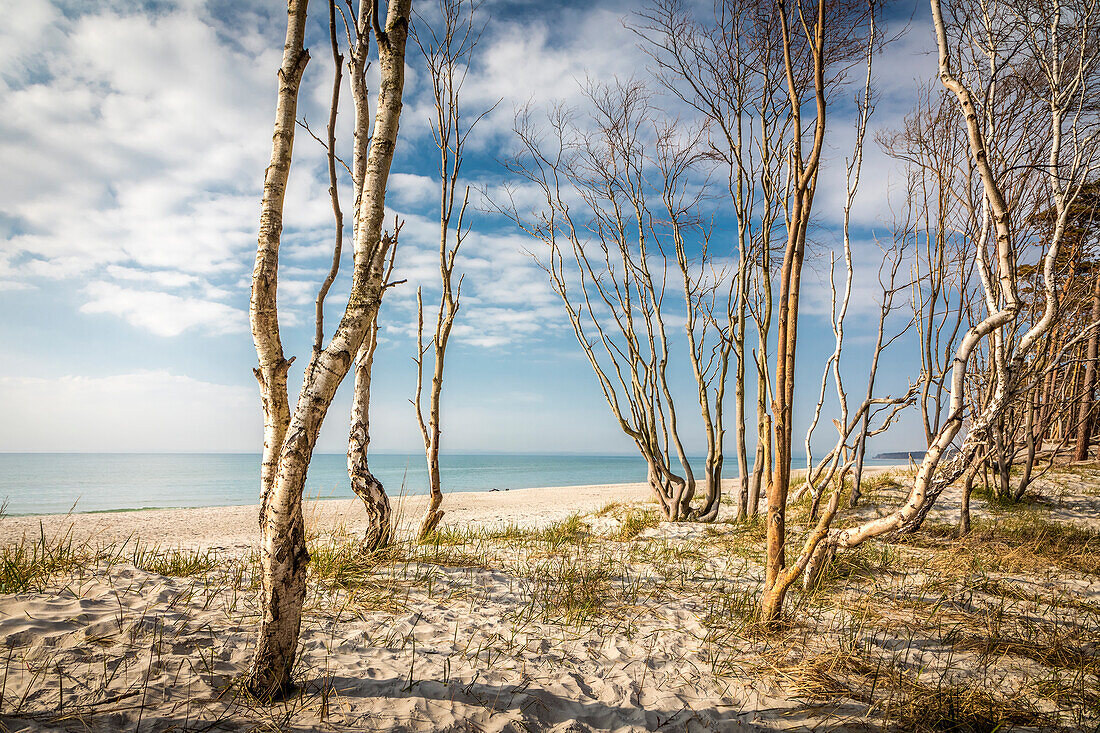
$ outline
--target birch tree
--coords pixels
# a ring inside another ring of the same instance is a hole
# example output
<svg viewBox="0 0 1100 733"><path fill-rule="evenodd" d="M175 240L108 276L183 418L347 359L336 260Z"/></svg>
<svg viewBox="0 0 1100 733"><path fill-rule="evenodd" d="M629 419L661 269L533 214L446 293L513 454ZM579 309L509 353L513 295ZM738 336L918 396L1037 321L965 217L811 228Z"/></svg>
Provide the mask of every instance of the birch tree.
<svg viewBox="0 0 1100 733"><path fill-rule="evenodd" d="M265 427L261 479L260 552L259 557L261 586L260 621L253 658L245 680L246 689L266 700L286 694L293 687L292 676L306 591L306 573L309 560L302 510L302 497L307 472L321 425L339 384L346 375L369 332L385 287L384 277L394 237L383 233L385 193L398 128L404 79L404 54L411 0L390 1L384 27L377 16L362 8L347 30L359 39L372 31L365 21L370 18L378 47L380 82L374 126L357 193L352 282L342 319L326 346L314 350L305 368L302 387L292 410L287 391L287 373L291 360L285 358L280 336L277 306L278 263L284 196L291 165L298 95L309 53L303 48L308 5L305 0L289 0L287 31L279 81L271 160L265 176L256 261L253 276L249 318L260 366L255 370L262 398ZM366 104L365 89L353 76L353 91L358 111Z"/></svg>
<svg viewBox="0 0 1100 733"><path fill-rule="evenodd" d="M366 335L355 356L352 401L349 423L347 467L351 489L362 501L367 515L367 527L362 542L363 549L368 552L388 544L392 536L391 516L392 510L383 485L370 471L368 457L370 438L369 410L374 353L377 347L379 302L371 311L371 321ZM365 74L372 34L379 40L379 55L384 34L371 3L361 1L354 19L348 18L341 10L349 51L348 63L354 112L352 180L355 196L353 239L358 240L364 220L361 216L368 163L371 158L373 141L370 123L370 101ZM383 285L379 298L383 296L393 267L400 224L395 220L391 238L393 242L386 269L381 278ZM404 57L403 40L400 54Z"/></svg>
<svg viewBox="0 0 1100 733"><path fill-rule="evenodd" d="M990 430L1028 385L1027 364L1055 321L1059 310L1057 263L1070 210L1096 165L1098 140L1095 113L1089 100L1095 81L1098 41L1097 4L1092 0L1065 4L1058 2L1023 3L982 0L953 8L950 25L938 0L931 0L932 20L937 42L940 81L957 103L958 123L966 133L968 151L981 184L983 227L971 250L981 281L986 314L961 337L952 362L950 400L946 416L918 470L905 502L889 514L841 530L821 532L822 543L803 552L798 561L810 565L808 579L814 579L823 560L838 548L852 548L872 538L919 525L944 488L960 477L990 439ZM1012 67L998 64L993 70L1002 78L1023 72L1036 81L1030 87L1040 102L1029 107L1031 118L1022 124L1045 129L1044 163L1037 176L1050 199L1054 219L1041 250L1041 305L1030 322L1019 322L1025 314L1018 283L1019 256L1014 225L1019 219L1004 191L1005 171L998 167L1004 157L992 154L985 94L976 94L971 84L981 80L991 58L1013 58ZM943 458L961 432L967 412L965 383L971 358L982 344L1000 352L989 359L994 365L990 398L974 416L951 458ZM1019 338L1006 339L1003 330L1018 328Z"/></svg>

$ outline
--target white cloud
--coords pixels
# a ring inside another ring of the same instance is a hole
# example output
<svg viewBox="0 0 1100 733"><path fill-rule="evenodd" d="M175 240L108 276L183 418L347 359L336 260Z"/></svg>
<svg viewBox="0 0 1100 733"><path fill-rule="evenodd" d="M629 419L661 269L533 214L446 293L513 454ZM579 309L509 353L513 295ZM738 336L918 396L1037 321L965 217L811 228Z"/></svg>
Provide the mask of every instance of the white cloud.
<svg viewBox="0 0 1100 733"><path fill-rule="evenodd" d="M54 378L0 377L0 400L10 415L21 415L25 419L0 421L0 442L7 451L40 450L45 446L58 451L116 451L122 448L137 451L211 450L254 450L259 443L262 424L255 391L246 387L215 384L159 369L96 377L69 375Z"/></svg>
<svg viewBox="0 0 1100 733"><path fill-rule="evenodd" d="M891 191L904 181L903 167L886 153L876 140L876 134L899 129L916 100L919 87L923 84L937 85L935 44L929 27L918 23L905 34L885 47L882 54L874 59L872 87L874 110L869 120L858 192L851 213L851 220L854 225L873 226L891 223ZM813 213L827 224L838 225L843 222L843 206L846 193L845 168L852 156L855 139L855 119L854 96L863 92L863 68L856 68L852 74L851 85L837 95L836 105L828 124L827 147Z"/></svg>
<svg viewBox="0 0 1100 733"><path fill-rule="evenodd" d="M583 5L572 7L554 6L552 23L524 8L521 19L493 16L486 26L462 89L462 105L468 119L496 105L482 120L469 139L470 149L495 155L494 145L509 147L514 111L529 102L537 107L554 101L573 106L581 103L585 78L609 80L616 76L625 79L645 73L646 57L636 46L637 37L621 24L637 6L630 3L604 4L602 8ZM433 112L430 86L423 82L422 60L419 49L410 45L406 108L402 121L402 133L413 138L427 137ZM491 8L481 14L481 21L487 20L492 13Z"/></svg>
<svg viewBox="0 0 1100 733"><path fill-rule="evenodd" d="M149 270L131 267L126 267L115 265L111 265L106 268L106 273L111 277L118 280L148 282L164 288L183 288L195 286L201 282L199 278L190 274L169 270L165 271Z"/></svg>
<svg viewBox="0 0 1100 733"><path fill-rule="evenodd" d="M246 331L247 317L244 312L222 303L196 298L180 296L158 291L129 289L106 281L94 281L83 290L89 299L80 309L85 314L111 314L124 319L133 326L147 330L156 335L167 337L176 336L189 329L200 328L215 334L240 333Z"/></svg>
<svg viewBox="0 0 1100 733"><path fill-rule="evenodd" d="M6 112L0 123L0 156L7 172L0 182L0 218L7 228L0 270L0 289L26 288L72 278L91 280L81 312L112 314L163 337L194 329L217 333L243 331L243 312L222 302L243 291L234 285L250 268L256 233L259 192L270 143L270 118L280 46L261 36L256 22L234 27L233 38L223 37L202 3L187 2L157 14L111 4L63 15L50 2L21 2L12 22L0 29L0 55L8 71L0 81ZM328 197L307 184L300 195ZM287 209L310 210L292 198Z"/></svg>
<svg viewBox="0 0 1100 733"><path fill-rule="evenodd" d="M394 205L404 208L428 204L438 200L440 193L440 183L437 179L430 176L396 172L389 177L387 193L387 199Z"/></svg>
<svg viewBox="0 0 1100 733"><path fill-rule="evenodd" d="M460 311L452 335L456 341L475 346L493 348L535 339L566 322L564 312L544 273L523 249L532 243L525 235L485 234L475 230L468 235L457 257L454 284L462 277ZM416 288L422 288L427 322L432 323L440 294L438 225L434 220L412 214L401 214L404 220L398 256L399 277L408 282L389 291L385 297L384 327L390 333L416 337Z"/></svg>
<svg viewBox="0 0 1100 733"><path fill-rule="evenodd" d="M42 258L82 262L85 270L102 263L123 263L206 272L237 266L237 257L254 236L255 194L263 170L275 56L274 49L254 57L220 44L215 30L193 6L158 15L121 14L108 11L67 20L54 13L51 24L36 26L40 34L60 35L38 74L26 74L2 88L7 111L0 150L9 172L4 188L4 213L19 223L19 233L10 240L15 250Z"/></svg>

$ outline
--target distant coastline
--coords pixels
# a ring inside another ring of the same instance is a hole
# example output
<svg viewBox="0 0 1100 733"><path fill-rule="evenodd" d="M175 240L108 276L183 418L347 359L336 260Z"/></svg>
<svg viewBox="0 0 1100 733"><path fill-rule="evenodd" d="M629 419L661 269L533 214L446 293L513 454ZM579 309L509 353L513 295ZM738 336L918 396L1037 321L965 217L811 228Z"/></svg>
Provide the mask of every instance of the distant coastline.
<svg viewBox="0 0 1100 733"><path fill-rule="evenodd" d="M886 452L880 453L874 456L875 460L923 460L927 452L926 450L916 450L918 451L898 452Z"/></svg>

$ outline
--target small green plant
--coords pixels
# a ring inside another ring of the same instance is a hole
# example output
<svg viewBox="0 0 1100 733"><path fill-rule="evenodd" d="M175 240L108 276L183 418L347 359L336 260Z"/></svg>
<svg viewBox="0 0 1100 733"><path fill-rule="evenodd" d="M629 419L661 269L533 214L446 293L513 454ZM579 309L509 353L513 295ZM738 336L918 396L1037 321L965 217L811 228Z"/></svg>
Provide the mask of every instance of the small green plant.
<svg viewBox="0 0 1100 733"><path fill-rule="evenodd" d="M634 539L644 531L659 526L660 518L657 512L649 509L641 510L631 509L625 515L619 530L618 538L623 541Z"/></svg>
<svg viewBox="0 0 1100 733"><path fill-rule="evenodd" d="M623 506L622 502L612 501L606 504L594 513L594 516L601 517L611 515L615 515Z"/></svg>

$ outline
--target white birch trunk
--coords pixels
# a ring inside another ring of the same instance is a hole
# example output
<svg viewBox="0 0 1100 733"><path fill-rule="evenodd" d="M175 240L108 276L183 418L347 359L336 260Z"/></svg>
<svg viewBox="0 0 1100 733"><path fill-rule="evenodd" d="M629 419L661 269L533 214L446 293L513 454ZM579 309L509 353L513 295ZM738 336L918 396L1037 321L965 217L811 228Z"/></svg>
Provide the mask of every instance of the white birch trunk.
<svg viewBox="0 0 1100 733"><path fill-rule="evenodd" d="M386 257L393 240L382 236L385 191L396 140L404 80L404 54L411 0L392 0L379 46L381 77L376 124L367 161L354 241L354 270L351 290L341 323L328 345L314 355L306 369L301 393L289 421L265 431L264 486L260 532L261 616L255 652L245 685L255 695L268 699L282 695L293 688L291 673L297 647L306 588L307 551L302 510L302 496L308 468L321 424L339 385L350 368L366 336L385 284ZM306 1L291 0L288 7L288 30L282 70L272 160L266 179L251 310L254 338L260 361L260 378L267 424L287 414L278 410L277 378L268 382L268 374L282 374L282 388L285 395L285 371L275 306L279 228L268 227L274 213L281 220L282 196L289 168L298 86L307 55L302 46L306 17ZM281 434L281 445L272 445L275 435Z"/></svg>

